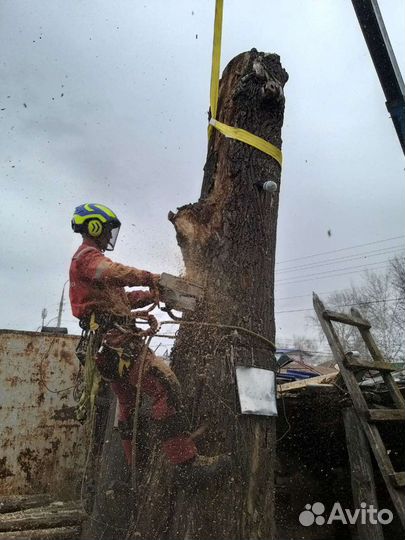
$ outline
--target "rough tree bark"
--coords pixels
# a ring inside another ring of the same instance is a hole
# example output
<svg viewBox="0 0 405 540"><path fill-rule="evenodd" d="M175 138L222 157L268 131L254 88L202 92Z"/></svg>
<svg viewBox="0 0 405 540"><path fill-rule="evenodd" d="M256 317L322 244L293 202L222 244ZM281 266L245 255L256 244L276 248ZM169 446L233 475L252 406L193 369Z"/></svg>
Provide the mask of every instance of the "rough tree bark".
<svg viewBox="0 0 405 540"><path fill-rule="evenodd" d="M191 324L180 327L172 354L173 367L181 383L192 430L207 422L209 428L198 441L199 453L207 455L231 452L234 459L233 470L225 480L215 482L195 493L185 489L175 489L171 481L172 472L156 449L152 453L139 489L136 515L129 534L129 538L162 539L272 539L274 534L274 500L273 467L275 456L275 421L269 417L240 416L235 377L235 365L256 366L270 369L274 367L271 349L256 338L224 329ZM201 194L198 202L184 206L168 216L176 230L178 243L184 258L186 278L204 284L206 289L205 297L197 309L187 320L245 327L274 341L275 335L274 310L274 270L278 205L278 193L271 194L259 190L254 183L273 179L280 186L280 166L274 159L246 144L226 138L215 130L209 142ZM228 125L245 129L280 147L284 107L283 87L288 78L277 55L260 53L253 49L234 58L225 69L221 80L218 107L218 120Z"/></svg>

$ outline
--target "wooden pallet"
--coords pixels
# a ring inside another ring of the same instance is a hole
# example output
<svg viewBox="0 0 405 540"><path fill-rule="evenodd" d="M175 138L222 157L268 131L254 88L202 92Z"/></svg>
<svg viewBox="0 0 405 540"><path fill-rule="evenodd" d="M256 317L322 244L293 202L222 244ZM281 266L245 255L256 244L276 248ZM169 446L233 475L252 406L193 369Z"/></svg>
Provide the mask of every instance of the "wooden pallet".
<svg viewBox="0 0 405 540"><path fill-rule="evenodd" d="M358 310L352 308L350 315L327 310L318 296L314 292L313 299L314 308L327 339L335 359L339 366L341 374L351 398L361 425L366 436L402 525L405 531L405 462L403 472L396 472L389 457L385 446L380 434L379 427L382 423L394 422L405 423L405 401L392 375L394 370L392 364L385 362L383 356L370 332L371 324L364 319ZM359 370L374 370L380 373L391 396L393 403L393 407L388 409L369 409L356 377ZM345 352L333 326L332 321L356 327L359 331L368 349L373 360L367 361L358 359Z"/></svg>

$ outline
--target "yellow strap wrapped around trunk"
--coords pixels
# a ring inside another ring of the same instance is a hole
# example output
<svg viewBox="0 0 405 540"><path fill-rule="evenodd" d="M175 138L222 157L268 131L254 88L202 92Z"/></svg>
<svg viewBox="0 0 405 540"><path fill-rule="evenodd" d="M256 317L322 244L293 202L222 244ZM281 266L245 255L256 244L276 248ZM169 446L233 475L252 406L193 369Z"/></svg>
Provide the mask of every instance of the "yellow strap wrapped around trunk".
<svg viewBox="0 0 405 540"><path fill-rule="evenodd" d="M235 139L250 145L267 154L274 158L282 166L282 151L275 146L262 138L240 128L231 127L214 119L210 119L210 124L227 137Z"/></svg>
<svg viewBox="0 0 405 540"><path fill-rule="evenodd" d="M219 131L227 137L243 142L273 157L282 166L282 154L281 150L269 142L240 128L235 128L222 123L216 120L218 101L221 48L222 32L223 6L223 0L216 0L214 30L211 77L210 96L211 119L208 128L208 137L211 138L213 126Z"/></svg>

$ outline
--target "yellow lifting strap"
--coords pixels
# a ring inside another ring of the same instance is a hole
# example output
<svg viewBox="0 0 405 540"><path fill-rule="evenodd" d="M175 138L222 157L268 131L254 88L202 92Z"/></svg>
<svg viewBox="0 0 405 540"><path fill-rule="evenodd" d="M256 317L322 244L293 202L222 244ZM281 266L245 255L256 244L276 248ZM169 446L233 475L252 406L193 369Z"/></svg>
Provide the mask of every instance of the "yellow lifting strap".
<svg viewBox="0 0 405 540"><path fill-rule="evenodd" d="M222 123L216 120L219 88L220 59L221 55L222 24L223 14L223 0L216 0L214 29L212 62L210 96L210 100L211 118L208 129L208 137L211 138L213 126L219 131L227 137L243 142L271 156L282 166L282 154L281 150L269 142L260 137L240 128L235 128Z"/></svg>
<svg viewBox="0 0 405 540"><path fill-rule="evenodd" d="M222 27L223 9L223 0L216 0L214 30L213 43L212 62L211 81L210 92L210 99L211 117L215 120L217 113L218 98L219 88L220 60L221 54ZM209 125L209 135L211 134L210 127Z"/></svg>
<svg viewBox="0 0 405 540"><path fill-rule="evenodd" d="M235 139L250 145L267 154L274 158L282 166L282 153L280 149L262 138L240 128L231 127L214 119L210 119L210 124L227 137Z"/></svg>

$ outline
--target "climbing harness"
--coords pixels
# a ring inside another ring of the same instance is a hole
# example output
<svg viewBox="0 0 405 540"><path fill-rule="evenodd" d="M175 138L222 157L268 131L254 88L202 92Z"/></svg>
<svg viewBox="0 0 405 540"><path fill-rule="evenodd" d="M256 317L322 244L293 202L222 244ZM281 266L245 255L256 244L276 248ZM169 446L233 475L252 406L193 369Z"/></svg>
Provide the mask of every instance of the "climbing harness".
<svg viewBox="0 0 405 540"><path fill-rule="evenodd" d="M124 325L114 322L112 327L104 334L102 342L97 354L96 363L98 369L103 379L109 381L117 381L126 375L131 368L134 362L141 354L143 347L144 338L155 335L159 329L159 324L155 317L148 312L136 312L133 320ZM140 330L134 323L135 318L144 320L150 327L145 330Z"/></svg>
<svg viewBox="0 0 405 540"><path fill-rule="evenodd" d="M95 360L95 353L98 347L101 336L99 332L100 326L96 321L94 312L89 319L88 333L85 337L86 348L84 356L83 377L83 381L84 387L76 409L76 417L79 422L84 423L89 413L93 416L95 400L98 392L101 379L96 367Z"/></svg>

